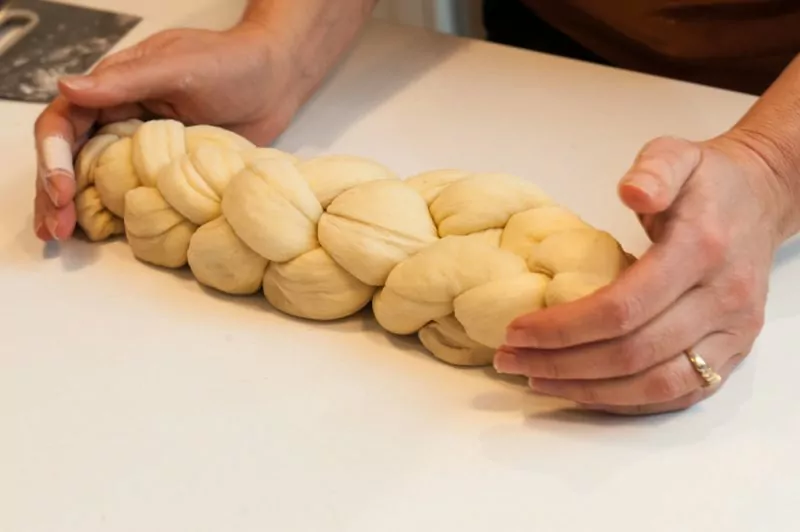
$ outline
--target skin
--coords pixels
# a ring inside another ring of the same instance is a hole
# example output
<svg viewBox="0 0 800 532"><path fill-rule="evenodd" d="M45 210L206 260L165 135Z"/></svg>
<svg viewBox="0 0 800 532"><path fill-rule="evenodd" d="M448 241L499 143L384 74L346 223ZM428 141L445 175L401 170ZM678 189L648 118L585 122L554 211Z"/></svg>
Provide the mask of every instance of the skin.
<svg viewBox="0 0 800 532"><path fill-rule="evenodd" d="M686 409L715 393L720 387L707 388L682 351L693 347L725 380L748 354L762 328L769 274L776 249L800 228L797 204L800 191L800 59L794 62L740 122L718 137L702 141L668 138L655 139L643 148L620 183L620 198L638 217L654 245L615 283L582 300L520 317L510 325L505 346L496 354L495 367L502 373L527 376L536 392L570 399L589 409L620 414L650 414ZM251 0L241 23L228 31L172 30L158 34L129 49L108 57L89 75L60 81L61 94L38 118L35 130L39 167L35 204L35 231L40 240L68 240L75 230L75 182L72 168L48 168L44 145L54 137L65 139L63 146L73 156L98 125L131 117L157 116L225 127L263 145L280 135L353 41L375 5L375 0L305 0Z"/></svg>
<svg viewBox="0 0 800 532"><path fill-rule="evenodd" d="M707 387L683 352L691 348L703 356L725 381L748 354L763 327L769 276L776 250L800 229L800 212L797 208L800 190L800 61L798 57L739 123L719 137L700 142L668 138L657 139L644 147L619 185L620 198L639 218L654 245L615 283L581 300L518 318L509 327L506 345L496 354L495 365L499 372L529 377L532 390L570 400L590 409L621 414L653 414L684 410L714 394L721 386Z"/></svg>
<svg viewBox="0 0 800 532"><path fill-rule="evenodd" d="M178 119L187 124L221 125L261 145L271 142L285 129L299 109L312 95L355 38L374 7L376 0L341 0L337 2L322 0L250 0L240 23L228 31L178 29L158 33L134 46L107 57L89 75L62 79L59 84L60 94L36 120L35 133L39 165L35 202L34 231L41 240L63 240L71 238L76 226L74 168L49 168L45 162L45 144L48 138L57 137L66 140L65 148L75 154L97 125L124 119L154 116Z"/></svg>

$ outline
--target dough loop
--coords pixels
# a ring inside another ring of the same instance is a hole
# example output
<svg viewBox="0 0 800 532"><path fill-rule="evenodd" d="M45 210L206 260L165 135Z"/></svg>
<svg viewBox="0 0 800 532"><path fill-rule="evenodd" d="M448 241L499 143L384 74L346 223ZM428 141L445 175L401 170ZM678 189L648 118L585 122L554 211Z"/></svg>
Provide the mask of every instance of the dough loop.
<svg viewBox="0 0 800 532"><path fill-rule="evenodd" d="M107 125L88 141L76 158L78 224L93 242L124 234L134 254L140 261L167 268L189 267L200 284L228 294L250 295L261 291L272 306L289 315L312 320L335 320L352 315L370 304L380 326L396 335L417 334L422 344L438 359L457 366L490 365L496 349L502 345L508 323L525 313L582 298L615 280L634 260L610 234L594 228L550 198L536 186L513 175L442 170L423 173L404 180L383 165L364 158L338 155L304 160L272 148L258 148L235 133L209 126L185 126L173 120L131 121Z"/></svg>

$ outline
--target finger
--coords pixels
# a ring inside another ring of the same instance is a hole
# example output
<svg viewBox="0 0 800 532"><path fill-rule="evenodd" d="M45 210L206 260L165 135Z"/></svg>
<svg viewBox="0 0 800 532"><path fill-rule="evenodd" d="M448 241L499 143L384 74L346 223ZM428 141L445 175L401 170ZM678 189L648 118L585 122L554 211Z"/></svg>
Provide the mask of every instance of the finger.
<svg viewBox="0 0 800 532"><path fill-rule="evenodd" d="M702 389L705 382L694 368L685 354L680 354L659 365L633 376L595 381L530 379L530 387L537 392L559 397L585 405L636 406L669 403ZM702 355L711 367L716 370L723 367L741 349L736 345L737 337L726 333L716 333L707 337L694 349Z"/></svg>
<svg viewBox="0 0 800 532"><path fill-rule="evenodd" d="M248 139L252 142L260 146L271 145L282 133L291 122L294 115L295 110L293 106L286 106L281 109L271 113L269 120L265 120L256 118L250 121L235 123L227 126L230 130Z"/></svg>
<svg viewBox="0 0 800 532"><path fill-rule="evenodd" d="M120 50L106 56L96 64L92 70L94 72L99 72L122 63L141 58L143 54L144 50L141 42L139 44L126 48Z"/></svg>
<svg viewBox="0 0 800 532"><path fill-rule="evenodd" d="M98 123L103 125L115 122L123 121L134 118L141 118L145 114L140 103L121 103L123 104L105 108L99 110ZM98 63L93 70L95 74L100 73L113 67L140 57L142 52L140 47L137 46L125 49L108 56ZM68 84L70 78L65 78Z"/></svg>
<svg viewBox="0 0 800 532"><path fill-rule="evenodd" d="M85 136L91 128L96 117L96 112L76 107L63 98L57 97L38 118L35 125L35 134L37 158L37 201L35 203L35 222L43 220L44 209L47 203L38 199L40 195L45 195L56 210L68 208L72 203L75 192L75 181L73 159L78 144L77 140ZM65 237L70 236L62 230L56 233Z"/></svg>
<svg viewBox="0 0 800 532"><path fill-rule="evenodd" d="M34 231L37 237L45 241L54 239L47 225L47 218L53 215L56 210L46 193L42 190L41 181L37 179L36 186L36 193L34 201Z"/></svg>
<svg viewBox="0 0 800 532"><path fill-rule="evenodd" d="M191 122L185 119L181 120L179 114L172 104L165 101L157 100L150 101L142 102L142 107L150 113L160 118L164 118L182 121L184 124L191 125Z"/></svg>
<svg viewBox="0 0 800 532"><path fill-rule="evenodd" d="M141 105L134 103L123 104L113 107L99 110L97 123L102 125L106 125L111 123L124 121L135 118L140 119L146 115Z"/></svg>
<svg viewBox="0 0 800 532"><path fill-rule="evenodd" d="M620 182L619 193L623 202L636 213L647 214L663 212L673 203L685 183L701 163L702 151L699 146L687 140L669 137L661 137L647 144L638 155L632 166Z"/></svg>
<svg viewBox="0 0 800 532"><path fill-rule="evenodd" d="M696 228L679 226L666 234L665 239L655 244L612 283L581 299L547 308L522 316L512 321L507 330L506 345L515 348L559 349L622 337L636 330L670 307L684 294L700 282L714 257L709 254Z"/></svg>
<svg viewBox="0 0 800 532"><path fill-rule="evenodd" d="M52 202L47 194L43 190L41 182L37 182L37 193L35 197L34 231L37 237L43 240L64 240L70 237L74 231L76 224L76 212L74 203L70 203L63 207L56 207Z"/></svg>
<svg viewBox="0 0 800 532"><path fill-rule="evenodd" d="M82 76L73 76L62 78L59 82L60 91L71 103L88 108L108 108L158 98L181 90L186 81L180 72L182 66L171 61L150 57L141 57L117 63Z"/></svg>
<svg viewBox="0 0 800 532"><path fill-rule="evenodd" d="M719 371L722 381L720 385L702 388L675 400L664 403L659 403L629 406L607 405L580 405L587 410L598 411L616 415L631 416L654 415L678 412L688 409L716 394L747 355L740 354L731 358L725 366Z"/></svg>
<svg viewBox="0 0 800 532"><path fill-rule="evenodd" d="M693 346L713 331L720 329L723 315L719 308L717 296L712 288L703 286L691 290L675 304L646 325L625 336L604 341L557 350L535 349L503 349L495 356L495 367L499 373L553 380L607 379L634 375L660 364L674 357L676 352L680 352Z"/></svg>

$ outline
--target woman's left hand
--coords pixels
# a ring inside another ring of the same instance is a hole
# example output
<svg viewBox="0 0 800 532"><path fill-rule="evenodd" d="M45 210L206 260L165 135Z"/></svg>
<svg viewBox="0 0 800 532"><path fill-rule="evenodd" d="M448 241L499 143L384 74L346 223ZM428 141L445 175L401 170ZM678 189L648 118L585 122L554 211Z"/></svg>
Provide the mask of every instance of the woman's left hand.
<svg viewBox="0 0 800 532"><path fill-rule="evenodd" d="M786 184L779 180L766 159L744 138L733 131L704 143L664 137L647 144L619 185L622 201L637 214L654 245L614 283L581 300L521 317L509 326L507 344L496 355L495 366L500 373L528 376L533 391L570 400L588 408L622 414L645 414L681 410L698 403L720 387L707 387L684 353L692 348L725 380L750 351L762 328L770 272L775 251L789 235L793 208Z"/></svg>

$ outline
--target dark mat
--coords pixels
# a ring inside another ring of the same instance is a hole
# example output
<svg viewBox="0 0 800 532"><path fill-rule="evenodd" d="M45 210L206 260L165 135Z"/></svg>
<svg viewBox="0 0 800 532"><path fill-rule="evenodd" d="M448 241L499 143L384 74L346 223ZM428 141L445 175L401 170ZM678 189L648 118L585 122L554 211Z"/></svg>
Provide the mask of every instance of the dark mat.
<svg viewBox="0 0 800 532"><path fill-rule="evenodd" d="M79 7L46 0L11 0L0 7L0 99L36 103L47 103L57 95L57 81L60 76L86 72L140 22L141 18L133 15Z"/></svg>

